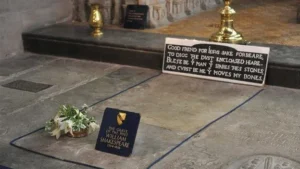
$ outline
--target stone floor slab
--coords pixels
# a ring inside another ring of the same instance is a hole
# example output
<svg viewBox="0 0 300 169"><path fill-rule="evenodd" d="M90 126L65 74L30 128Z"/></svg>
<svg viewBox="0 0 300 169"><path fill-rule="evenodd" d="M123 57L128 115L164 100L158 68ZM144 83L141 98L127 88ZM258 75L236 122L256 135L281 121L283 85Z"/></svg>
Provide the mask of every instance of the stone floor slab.
<svg viewBox="0 0 300 169"><path fill-rule="evenodd" d="M58 59L53 57L40 56L32 54L28 54L24 56L10 58L2 60L1 59L0 66L0 76L9 76L13 74L19 73L19 72L34 68L34 67L47 63L56 59Z"/></svg>
<svg viewBox="0 0 300 169"><path fill-rule="evenodd" d="M40 168L81 169L91 167L85 167L81 165L76 165L71 163L59 161L54 159L32 153L10 146L9 142L13 139L38 128L44 126L46 121L53 117L58 108L62 104L71 104L79 107L86 103L90 105L109 98L142 82L160 73L154 70L131 67L124 67L120 66L117 70L113 70L105 75L86 84L84 84L66 92L56 95L30 106L25 107L22 111L12 114L1 115L0 122L0 164L6 165L16 169L27 168L31 169ZM101 118L101 111L95 111L98 118Z"/></svg>
<svg viewBox="0 0 300 169"><path fill-rule="evenodd" d="M27 106L46 99L53 96L58 95L72 89L85 84L98 78L110 72L110 68L116 69L113 67L117 65L98 63L87 61L81 61L70 59L59 59L54 61L35 70L5 81L1 82L0 84L4 85L17 80L23 80L35 83L40 83L49 85L53 86L37 93L32 93L25 91L7 88L0 86L0 96L4 96L0 98L0 114L2 115L12 113L14 113Z"/></svg>
<svg viewBox="0 0 300 169"><path fill-rule="evenodd" d="M16 145L34 151L61 159L65 159L78 162L85 164L107 169L133 168L146 168L152 161L161 156L183 139L189 135L187 133L176 132L161 128L145 124L140 124L140 125L132 155L128 158L114 155L95 150L95 148L98 132L95 132L88 137L77 139L70 138L66 136L56 141L54 137L50 137L48 133L42 130L24 138L16 142ZM97 120L101 121L102 113L97 114Z"/></svg>
<svg viewBox="0 0 300 169"><path fill-rule="evenodd" d="M114 94L116 94L132 87L161 73L155 70L147 69L132 67L122 67L118 69L111 72L100 78L78 87L76 89L66 92L66 94L59 95L58 97L54 97L52 100L58 103L63 104L71 104L77 106L82 106L83 102L88 105L98 104L96 103L103 100L103 99L111 97Z"/></svg>
<svg viewBox="0 0 300 169"><path fill-rule="evenodd" d="M53 118L60 105L65 104L70 104L80 108L83 104L92 105L107 99L117 94L127 90L151 78L156 76L159 72L153 70L140 68L130 67L122 67L108 74L100 78L66 92L52 97L33 105L25 107L23 110L13 114L8 114L6 115L0 114L0 122L1 126L3 126L0 130L0 135L3 139L7 137L11 139L19 136L23 134L44 126L45 122L51 118ZM97 115L103 110L98 110L94 108L91 108L95 111L95 115ZM20 126L17 128L13 128L9 126ZM24 130L20 130L21 127Z"/></svg>
<svg viewBox="0 0 300 169"><path fill-rule="evenodd" d="M166 74L162 74L162 75L127 92L121 95L96 106L95 109L104 111L105 107L111 107L141 113L141 120L145 123L177 131L188 132L194 132L215 119L223 115L246 100L260 90L260 88L213 81L209 81L200 79Z"/></svg>
<svg viewBox="0 0 300 169"><path fill-rule="evenodd" d="M266 90L242 107L201 133L198 134L160 162L156 164L153 168L162 169L186 168L209 169L236 169L235 163L241 160L253 158L259 160L248 166L247 165L248 161L246 160L244 168L257 168L263 168L263 166L259 166L261 157L256 155L263 155L274 160L268 162L269 168L290 169L296 169L300 168L298 161L300 161L299 113L300 105L297 103L300 98L300 91L288 89L272 87L268 87ZM284 158L285 163L280 163L273 158Z"/></svg>
<svg viewBox="0 0 300 169"><path fill-rule="evenodd" d="M97 132L89 137L82 139L73 139L65 137L57 141L42 130L16 141L15 144L30 150L47 155L53 156L57 158L70 160L103 168L145 168L158 158L162 156L195 131L242 103L258 91L260 88L213 81L207 81L199 79L186 77L163 74L153 79L102 103L96 104L92 109L90 113L101 121L102 113L106 107L115 107L121 109L139 112L142 116L142 122L138 134L133 154L130 158L125 158L105 153L99 152L94 150ZM145 76L145 72L140 71L135 71L129 68L122 68L117 71L108 74L102 79L108 82L91 84L91 86L102 86L98 89L106 89L111 86L109 81L113 80L115 84L123 84L119 81L131 81L132 77L137 78ZM57 97L57 104L61 102L63 98L67 98L72 92L66 92L64 97ZM75 89L74 92L81 96L80 91L87 92L93 87L87 87L85 90ZM55 97L50 101L56 101ZM78 150L77 145L82 149Z"/></svg>

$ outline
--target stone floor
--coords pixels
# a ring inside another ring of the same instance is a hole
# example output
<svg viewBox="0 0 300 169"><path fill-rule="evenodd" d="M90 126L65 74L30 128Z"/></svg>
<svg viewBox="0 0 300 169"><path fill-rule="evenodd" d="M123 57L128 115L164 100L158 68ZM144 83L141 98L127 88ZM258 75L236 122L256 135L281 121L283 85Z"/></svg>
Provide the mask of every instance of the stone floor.
<svg viewBox="0 0 300 169"><path fill-rule="evenodd" d="M237 13L234 17L235 21L235 28L242 33L247 40L254 42L276 44L298 46L300 45L300 24L296 23L297 8L300 4L299 0L234 0L232 4ZM217 31L220 24L220 16L218 10L214 10L201 13L180 21L178 21L167 26L155 29L148 29L144 31L147 32L167 34L187 36L195 37L208 38Z"/></svg>
<svg viewBox="0 0 300 169"><path fill-rule="evenodd" d="M28 53L21 56L0 61L0 151L0 164L15 169L59 168L64 169L75 168L103 168L107 169L128 168L153 168L188 169L192 168L207 169L300 169L299 128L299 108L300 90L266 86L262 92L261 88L199 79L165 74L153 70L105 63L38 55ZM92 106L91 114L100 122L103 111L107 106L141 113L142 118L133 154L129 159L96 151L93 149L97 132L84 139L71 139L64 136L58 141L41 131L36 132L15 142L19 146L35 152L30 152L11 146L10 141L43 126L46 120L53 116L59 105L68 103L79 106L85 103ZM8 88L2 86L17 80L24 80L32 82L53 85L37 93ZM91 165L90 167L72 163L68 161ZM81 150L71 145L82 145ZM42 155L52 156L58 159L49 158Z"/></svg>

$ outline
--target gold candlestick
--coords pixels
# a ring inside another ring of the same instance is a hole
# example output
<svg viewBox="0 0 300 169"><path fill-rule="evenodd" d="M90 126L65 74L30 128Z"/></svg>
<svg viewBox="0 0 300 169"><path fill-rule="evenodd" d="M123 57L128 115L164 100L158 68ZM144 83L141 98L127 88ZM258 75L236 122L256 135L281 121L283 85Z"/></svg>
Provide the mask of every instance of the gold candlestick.
<svg viewBox="0 0 300 169"><path fill-rule="evenodd" d="M102 16L100 10L100 5L98 4L91 4L91 12L89 20L89 23L93 30L92 35L92 36L97 37L99 37L103 35L103 32L101 30L103 26L103 21Z"/></svg>
<svg viewBox="0 0 300 169"><path fill-rule="evenodd" d="M212 35L210 39L210 41L225 43L242 44L248 44L248 43L244 38L242 34L238 32L234 29L232 15L236 14L235 10L230 7L230 2L231 4L232 0L223 0L225 4L225 8L220 11L221 17L221 26L218 32Z"/></svg>

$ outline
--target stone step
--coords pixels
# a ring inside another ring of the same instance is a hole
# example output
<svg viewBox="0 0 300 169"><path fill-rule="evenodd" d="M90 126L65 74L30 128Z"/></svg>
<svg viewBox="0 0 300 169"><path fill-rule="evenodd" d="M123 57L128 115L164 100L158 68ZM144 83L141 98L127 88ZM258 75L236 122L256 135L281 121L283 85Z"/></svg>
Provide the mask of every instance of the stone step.
<svg viewBox="0 0 300 169"><path fill-rule="evenodd" d="M162 65L165 37L174 37L192 39L196 39L192 37L184 37L161 34L155 34L138 31L115 29L105 29L103 37L99 38L94 38L89 35L91 30L88 26L63 23L32 31L23 33L23 37L24 49L27 51L42 54L46 54L98 61L130 65L155 69L161 69ZM300 88L300 80L299 76L300 72L300 47L253 43L252 45L263 46L271 48L269 63L266 84L293 88ZM198 40L206 40L204 39L195 38Z"/></svg>

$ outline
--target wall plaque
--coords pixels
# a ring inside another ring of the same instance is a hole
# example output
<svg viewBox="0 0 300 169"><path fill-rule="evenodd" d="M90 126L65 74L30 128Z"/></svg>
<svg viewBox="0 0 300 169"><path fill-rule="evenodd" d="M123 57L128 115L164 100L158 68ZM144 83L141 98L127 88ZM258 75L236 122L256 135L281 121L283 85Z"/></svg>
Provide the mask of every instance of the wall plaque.
<svg viewBox="0 0 300 169"><path fill-rule="evenodd" d="M96 145L96 150L97 150L118 155L127 157L131 155L133 149L138 128L140 120L140 114L111 108L106 108L104 113L103 118L98 137Z"/></svg>
<svg viewBox="0 0 300 169"><path fill-rule="evenodd" d="M193 40L169 38L166 38L165 49L162 72L166 73L182 75L207 79L229 82L259 86L263 86L265 83L268 61L270 49L266 47L262 47L239 45L220 43L209 42Z"/></svg>
<svg viewBox="0 0 300 169"><path fill-rule="evenodd" d="M124 28L137 29L145 29L147 25L147 18L149 7L146 5L128 5L127 8L125 17Z"/></svg>

